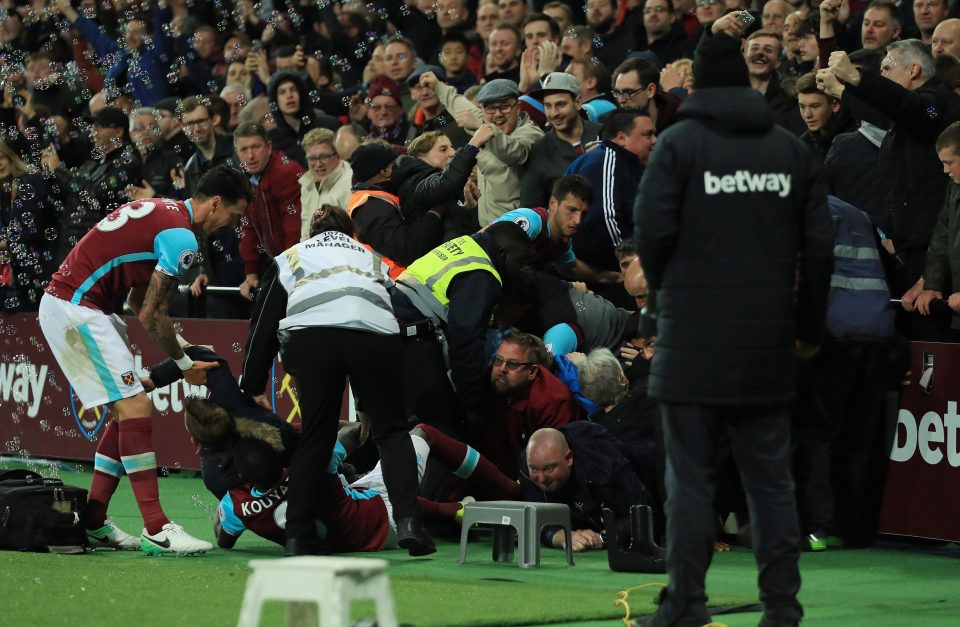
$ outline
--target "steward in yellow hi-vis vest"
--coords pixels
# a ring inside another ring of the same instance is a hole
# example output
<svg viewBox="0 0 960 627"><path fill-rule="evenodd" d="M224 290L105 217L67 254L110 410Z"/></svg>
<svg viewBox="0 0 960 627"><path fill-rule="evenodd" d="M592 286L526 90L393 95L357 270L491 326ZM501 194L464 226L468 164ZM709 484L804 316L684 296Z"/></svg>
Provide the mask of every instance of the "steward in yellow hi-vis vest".
<svg viewBox="0 0 960 627"><path fill-rule="evenodd" d="M467 415L478 412L485 393L485 372L484 345L494 308L510 294L523 290L521 284L532 255L532 243L522 228L510 221L492 224L483 232L454 239L435 248L409 265L390 290L404 343L404 393L408 414L440 426L456 427Z"/></svg>
<svg viewBox="0 0 960 627"><path fill-rule="evenodd" d="M329 205L312 220L311 238L292 247L274 259L264 277L248 339L241 388L261 403L273 360L279 350L285 370L295 377L300 398L302 434L290 466L286 532L287 555L318 555L317 519L326 524L329 533L337 534L335 513L327 517L317 515L316 504L331 501L318 477L325 475L334 451L344 389L348 378L353 392L370 420L397 529L397 543L415 556L435 552L435 544L423 528L417 497L419 485L416 454L407 431L401 376L403 353L389 288L394 285L380 259L354 239L355 225L344 210Z"/></svg>
<svg viewBox="0 0 960 627"><path fill-rule="evenodd" d="M467 272L480 271L488 272L494 277L498 284L502 285L502 280L487 252L470 236L463 236L440 245L407 267L405 284L418 292L430 305L431 311L435 312L440 320L446 322L447 318L446 312L450 302L447 294L447 290L452 280L459 275Z"/></svg>

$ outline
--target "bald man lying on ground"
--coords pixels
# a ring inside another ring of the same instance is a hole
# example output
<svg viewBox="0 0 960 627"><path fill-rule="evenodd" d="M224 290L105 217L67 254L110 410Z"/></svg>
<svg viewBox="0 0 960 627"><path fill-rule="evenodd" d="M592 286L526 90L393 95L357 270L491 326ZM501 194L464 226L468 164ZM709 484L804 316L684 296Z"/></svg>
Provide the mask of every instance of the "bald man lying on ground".
<svg viewBox="0 0 960 627"><path fill-rule="evenodd" d="M630 508L634 505L651 505L652 499L617 441L601 425L583 421L570 423L558 429L546 428L535 431L519 461L521 486L525 501L563 503L570 506L573 550L578 552L606 547L606 540L601 514L601 508L611 508L616 518L617 535L624 546L630 542ZM559 526L546 526L541 533L541 541L546 546L565 548L564 535Z"/></svg>

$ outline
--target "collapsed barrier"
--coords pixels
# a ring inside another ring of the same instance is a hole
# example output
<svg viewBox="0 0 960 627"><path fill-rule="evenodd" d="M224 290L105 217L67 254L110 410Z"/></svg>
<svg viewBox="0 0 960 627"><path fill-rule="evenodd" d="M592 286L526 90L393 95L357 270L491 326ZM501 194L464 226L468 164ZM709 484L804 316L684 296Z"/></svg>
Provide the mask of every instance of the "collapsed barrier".
<svg viewBox="0 0 960 627"><path fill-rule="evenodd" d="M912 342L910 356L911 382L901 390L896 426L888 456L888 473L879 525L882 533L955 541L960 541L960 500L951 497L960 492L960 445L958 441L960 389L952 383L960 377L960 344ZM79 402L46 345L35 314L13 314L0 320L0 456L90 461L109 415L106 408L86 408ZM183 399L190 395L206 395L204 386L193 387L182 380L149 393L155 412L153 438L159 467L199 470L199 460L183 426ZM246 320L183 319L174 320L178 330L191 343L211 345L228 363L235 377L241 372L243 346L249 329ZM290 422L299 422L299 407L294 380L275 361L267 392L277 414ZM129 319L128 331L137 369L160 362L166 356L133 318ZM936 312L944 312L945 302L932 306Z"/></svg>

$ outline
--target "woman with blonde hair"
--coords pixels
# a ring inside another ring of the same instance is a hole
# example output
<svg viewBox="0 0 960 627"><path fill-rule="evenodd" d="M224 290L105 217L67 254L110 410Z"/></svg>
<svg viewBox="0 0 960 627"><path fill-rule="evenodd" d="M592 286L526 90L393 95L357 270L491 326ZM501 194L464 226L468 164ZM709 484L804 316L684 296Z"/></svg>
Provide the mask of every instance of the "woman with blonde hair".
<svg viewBox="0 0 960 627"><path fill-rule="evenodd" d="M464 192L470 184L470 178L480 151L493 134L488 125L481 125L467 144L455 151L451 141L442 131L430 131L418 137L408 145L406 156L399 157L395 162L391 182L399 197L405 214L432 211L444 217L443 241L479 230L476 207L467 207L463 205Z"/></svg>
<svg viewBox="0 0 960 627"><path fill-rule="evenodd" d="M323 205L328 204L346 209L351 195L352 168L346 160L341 159L335 147L335 133L331 130L317 128L308 132L300 143L304 151L308 169L299 179L301 187L301 242L310 238L311 222L313 216Z"/></svg>

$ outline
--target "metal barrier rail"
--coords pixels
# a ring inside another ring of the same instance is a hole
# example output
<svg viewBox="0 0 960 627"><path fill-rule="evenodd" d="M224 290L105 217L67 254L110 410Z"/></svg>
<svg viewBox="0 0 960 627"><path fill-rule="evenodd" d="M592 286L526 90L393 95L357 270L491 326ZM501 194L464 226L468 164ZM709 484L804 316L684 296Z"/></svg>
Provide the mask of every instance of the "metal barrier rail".
<svg viewBox="0 0 960 627"><path fill-rule="evenodd" d="M936 299L930 302L930 314L938 316L953 315L960 315L953 311L949 306L946 299ZM890 303L892 307L902 308L902 299L890 299ZM906 313L918 313L916 310Z"/></svg>
<svg viewBox="0 0 960 627"><path fill-rule="evenodd" d="M203 293L224 294L232 294L239 295L240 291L239 287L219 286L207 286L202 289L201 297ZM191 290L191 285L180 285L178 289L180 293L187 293Z"/></svg>

